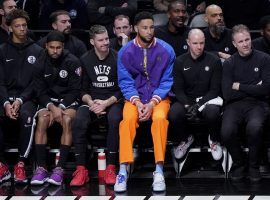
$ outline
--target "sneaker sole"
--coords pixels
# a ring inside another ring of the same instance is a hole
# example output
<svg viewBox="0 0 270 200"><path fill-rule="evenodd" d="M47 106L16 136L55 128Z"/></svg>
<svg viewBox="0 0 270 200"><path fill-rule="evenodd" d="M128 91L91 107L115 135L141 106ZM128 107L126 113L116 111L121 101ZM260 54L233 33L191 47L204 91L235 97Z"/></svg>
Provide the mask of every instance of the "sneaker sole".
<svg viewBox="0 0 270 200"><path fill-rule="evenodd" d="M52 179L48 179L47 182L54 185L60 186L62 183L63 182L57 182Z"/></svg>
<svg viewBox="0 0 270 200"><path fill-rule="evenodd" d="M36 180L30 182L31 185L43 185L46 181L47 183L48 178L44 179L42 181Z"/></svg>
<svg viewBox="0 0 270 200"><path fill-rule="evenodd" d="M0 178L0 183L4 182L10 179L11 177L11 173L9 171L9 173L5 175L1 180Z"/></svg>
<svg viewBox="0 0 270 200"><path fill-rule="evenodd" d="M116 189L114 186L114 191L118 193L126 192L127 190L127 188L120 188Z"/></svg>
<svg viewBox="0 0 270 200"><path fill-rule="evenodd" d="M153 187L153 192L162 192L166 191L166 186L165 188L159 189L154 189Z"/></svg>

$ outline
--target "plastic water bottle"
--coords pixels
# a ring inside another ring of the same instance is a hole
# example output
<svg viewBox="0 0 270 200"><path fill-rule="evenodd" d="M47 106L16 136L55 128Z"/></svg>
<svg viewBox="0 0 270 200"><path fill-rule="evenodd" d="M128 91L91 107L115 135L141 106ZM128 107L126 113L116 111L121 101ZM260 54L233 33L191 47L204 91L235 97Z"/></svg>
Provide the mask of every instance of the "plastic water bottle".
<svg viewBox="0 0 270 200"><path fill-rule="evenodd" d="M98 153L98 176L100 177L104 177L106 168L106 156L104 152L102 151Z"/></svg>

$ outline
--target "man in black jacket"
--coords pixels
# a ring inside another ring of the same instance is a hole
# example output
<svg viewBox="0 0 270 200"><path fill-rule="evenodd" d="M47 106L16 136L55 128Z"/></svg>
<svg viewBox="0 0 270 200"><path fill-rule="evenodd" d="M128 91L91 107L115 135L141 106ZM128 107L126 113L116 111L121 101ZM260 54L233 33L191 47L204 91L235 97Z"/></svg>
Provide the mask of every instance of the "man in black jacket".
<svg viewBox="0 0 270 200"><path fill-rule="evenodd" d="M31 39L27 37L27 24L29 18L26 12L22 10L12 10L6 17L6 23L9 27L10 31L13 33L11 38L5 43L0 46L0 101L2 106L0 110L1 114L0 137L0 182L9 179L11 175L7 167L3 162L3 155L4 151L3 142L3 130L2 130L8 119L10 123L18 122L20 128L19 145L20 143L19 152L20 157L18 164L15 165L14 170L14 178L16 182L28 182L25 173L24 163L29 153L31 146L33 134L32 130L33 120L36 110L36 106L32 101L34 97L33 90L34 92L33 83L34 65L37 61L42 50L39 46L34 43Z"/></svg>
<svg viewBox="0 0 270 200"><path fill-rule="evenodd" d="M107 166L105 174L105 183L112 185L115 183L116 176L115 171L115 167L117 160L119 137L119 124L122 119L122 111L123 105L122 96L119 86L118 88L117 71L117 52L109 48L109 39L107 31L105 27L100 25L95 25L90 28L90 42L95 48L89 51L81 57L81 61L83 69L83 82L82 97L83 105L78 110L73 126L73 134L77 167L77 169L73 176L74 176L70 184L72 186L81 186L89 181L88 172L86 168L86 149L87 141L86 136L88 127L93 120L104 115L108 120L108 125L107 146L108 150L107 159Z"/></svg>
<svg viewBox="0 0 270 200"><path fill-rule="evenodd" d="M223 68L222 89L223 94L226 104L223 117L221 132L221 137L232 158L234 164L231 176L231 180L239 180L245 177L245 156L244 156L241 148L241 144L238 139L238 129L239 125L244 123L247 140L247 145L249 149L248 167L249 177L251 181L259 181L261 178L259 170L260 149L262 142L262 132L263 124L266 118L269 107L267 103L267 96L269 96L270 86L270 66L269 68L270 59L269 55L251 48L251 38L249 30L245 25L236 25L232 30L233 43L238 52L234 54L224 62Z"/></svg>
<svg viewBox="0 0 270 200"><path fill-rule="evenodd" d="M198 118L202 118L206 121L210 134L208 139L212 155L215 160L221 159L222 155L222 150L219 143L218 127L220 116L220 100L223 100L219 97L221 86L221 76L222 72L221 61L215 56L205 51L204 50L205 39L202 31L198 29L192 29L189 33L187 41L189 48L189 52L178 57L177 58L174 66L173 73L174 82L173 86L173 90L176 96L176 100L171 107L169 114L169 119L173 128L173 133L176 140L180 144L174 149L174 154L177 159L183 158L193 141L193 135L189 136L186 128L185 127L186 120L195 120Z"/></svg>
<svg viewBox="0 0 270 200"><path fill-rule="evenodd" d="M70 50L68 51L79 58L87 51L86 45L79 39L71 34L71 20L70 16L68 12L63 10L59 10L54 12L50 15L51 24L54 30L55 30L59 31L63 33L65 37L64 45L65 49ZM45 48L46 40L46 36L45 36L38 41L37 44L44 48Z"/></svg>
<svg viewBox="0 0 270 200"><path fill-rule="evenodd" d="M35 135L35 148L38 167L32 177L31 184L36 185L41 185L46 181L55 185L61 185L63 178L63 166L68 156L72 140L71 125L76 113L77 104L77 99L79 96L81 84L81 69L79 60L73 55L64 49L64 35L58 31L53 31L48 34L47 39L46 47L37 65L37 70L35 80L35 85L37 92L38 100L41 108L37 115L38 120ZM54 122L59 123L62 127L62 132L60 150L60 159L49 178L46 166L46 154L47 130Z"/></svg>

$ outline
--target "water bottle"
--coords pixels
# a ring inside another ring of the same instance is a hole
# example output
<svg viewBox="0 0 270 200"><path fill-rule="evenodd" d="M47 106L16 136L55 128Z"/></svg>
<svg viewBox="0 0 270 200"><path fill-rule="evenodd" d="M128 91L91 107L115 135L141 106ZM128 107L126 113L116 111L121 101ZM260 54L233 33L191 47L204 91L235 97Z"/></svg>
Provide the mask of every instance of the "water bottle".
<svg viewBox="0 0 270 200"><path fill-rule="evenodd" d="M98 176L100 177L104 177L106 168L106 156L104 152L102 151L98 153Z"/></svg>

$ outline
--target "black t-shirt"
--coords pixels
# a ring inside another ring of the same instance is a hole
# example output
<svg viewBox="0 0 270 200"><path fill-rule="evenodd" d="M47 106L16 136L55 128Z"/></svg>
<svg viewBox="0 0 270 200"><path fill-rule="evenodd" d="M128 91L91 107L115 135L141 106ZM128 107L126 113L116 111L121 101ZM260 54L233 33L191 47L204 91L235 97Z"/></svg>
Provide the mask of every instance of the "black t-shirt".
<svg viewBox="0 0 270 200"><path fill-rule="evenodd" d="M95 53L94 48L83 55L80 60L81 60L83 72L83 81L82 96L88 94L94 99L98 99L105 100L111 97L111 96L115 96L118 100L123 97L122 96L120 89L118 86L117 69L117 52L111 49L108 55L104 60L100 60Z"/></svg>
<svg viewBox="0 0 270 200"><path fill-rule="evenodd" d="M172 46L175 52L176 56L182 55L188 51L188 46L186 42L187 37L190 29L188 27L184 26L184 27L180 29L179 28L177 33L173 33L168 30L168 25L164 25L166 26L161 26L156 28L155 31L155 36L163 40Z"/></svg>

